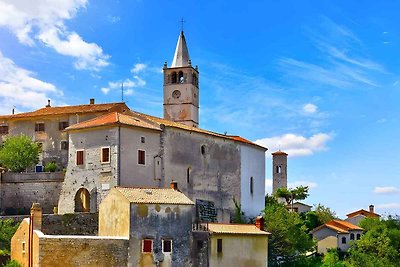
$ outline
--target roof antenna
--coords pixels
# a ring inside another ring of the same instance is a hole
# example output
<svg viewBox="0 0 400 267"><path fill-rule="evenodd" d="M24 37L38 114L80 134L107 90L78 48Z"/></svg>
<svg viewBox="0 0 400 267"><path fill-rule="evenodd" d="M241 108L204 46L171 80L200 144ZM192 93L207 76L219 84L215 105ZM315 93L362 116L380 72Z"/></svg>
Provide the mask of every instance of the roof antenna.
<svg viewBox="0 0 400 267"><path fill-rule="evenodd" d="M184 23L186 22L183 17L182 17L180 21L181 25L181 32L185 31L184 30Z"/></svg>
<svg viewBox="0 0 400 267"><path fill-rule="evenodd" d="M123 103L124 101L124 84L122 81L121 90L121 97Z"/></svg>

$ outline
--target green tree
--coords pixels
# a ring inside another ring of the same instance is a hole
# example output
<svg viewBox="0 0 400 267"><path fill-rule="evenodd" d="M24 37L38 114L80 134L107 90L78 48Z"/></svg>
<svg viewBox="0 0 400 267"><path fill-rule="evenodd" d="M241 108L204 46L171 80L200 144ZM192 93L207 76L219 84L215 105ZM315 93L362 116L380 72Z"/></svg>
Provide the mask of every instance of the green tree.
<svg viewBox="0 0 400 267"><path fill-rule="evenodd" d="M318 218L320 225L321 225L336 218L337 217L335 212L333 211L321 204L317 204L314 209Z"/></svg>
<svg viewBox="0 0 400 267"><path fill-rule="evenodd" d="M38 163L39 149L38 145L35 143L28 137L23 135L9 137L5 140L0 150L0 164L10 170L14 172L21 172L34 165Z"/></svg>
<svg viewBox="0 0 400 267"><path fill-rule="evenodd" d="M10 253L10 249L11 239L14 234L19 226L18 222L17 224L11 219L7 219L5 220L0 220L0 255L9 255Z"/></svg>
<svg viewBox="0 0 400 267"><path fill-rule="evenodd" d="M271 203L265 207L264 213L264 217L266 228L266 230L272 234L269 240L269 266L281 266L281 264L286 264L283 266L290 266L289 263L299 259L301 255L308 251L313 250L315 244L311 237L307 233L307 228L297 213L289 212L284 205L277 203Z"/></svg>
<svg viewBox="0 0 400 267"><path fill-rule="evenodd" d="M288 205L292 204L294 200L303 200L307 198L309 196L308 191L309 190L308 186L299 186L293 189L282 188L278 188L275 194L275 197L282 198L284 198L286 202Z"/></svg>

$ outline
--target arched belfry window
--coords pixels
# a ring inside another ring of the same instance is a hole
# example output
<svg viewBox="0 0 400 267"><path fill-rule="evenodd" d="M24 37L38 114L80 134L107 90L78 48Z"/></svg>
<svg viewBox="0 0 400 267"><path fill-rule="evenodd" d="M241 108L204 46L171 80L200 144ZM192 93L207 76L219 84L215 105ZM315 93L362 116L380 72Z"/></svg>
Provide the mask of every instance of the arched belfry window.
<svg viewBox="0 0 400 267"><path fill-rule="evenodd" d="M77 192L75 196L75 212L90 212L90 194L88 190L84 188L80 188Z"/></svg>
<svg viewBox="0 0 400 267"><path fill-rule="evenodd" d="M281 166L276 166L276 173L282 173L282 169Z"/></svg>
<svg viewBox="0 0 400 267"><path fill-rule="evenodd" d="M184 83L184 76L182 71L181 71L178 73L179 83Z"/></svg>
<svg viewBox="0 0 400 267"><path fill-rule="evenodd" d="M173 72L171 76L171 83L174 83L172 84L177 83L177 73L175 72Z"/></svg>

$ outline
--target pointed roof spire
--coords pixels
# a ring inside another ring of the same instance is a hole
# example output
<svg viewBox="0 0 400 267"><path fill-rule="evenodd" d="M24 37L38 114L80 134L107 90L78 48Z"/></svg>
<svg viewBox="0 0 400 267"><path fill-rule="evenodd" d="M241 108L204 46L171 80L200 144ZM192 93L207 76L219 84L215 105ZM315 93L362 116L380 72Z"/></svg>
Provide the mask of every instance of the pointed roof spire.
<svg viewBox="0 0 400 267"><path fill-rule="evenodd" d="M190 62L188 50L185 38L183 31L181 31L180 36L179 36L175 52L171 67L182 67L191 65L189 63L189 60Z"/></svg>

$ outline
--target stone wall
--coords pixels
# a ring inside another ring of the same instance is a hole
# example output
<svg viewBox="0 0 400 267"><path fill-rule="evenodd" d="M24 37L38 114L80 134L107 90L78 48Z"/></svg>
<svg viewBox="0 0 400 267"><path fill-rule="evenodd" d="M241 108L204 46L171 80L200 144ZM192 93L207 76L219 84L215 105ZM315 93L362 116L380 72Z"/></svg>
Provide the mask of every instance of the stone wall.
<svg viewBox="0 0 400 267"><path fill-rule="evenodd" d="M0 191L0 212L7 214L29 214L29 209L34 202L37 202L41 204L44 213L53 213L53 208L57 206L62 184L64 180L64 172L56 172L52 173L5 173L1 174Z"/></svg>

